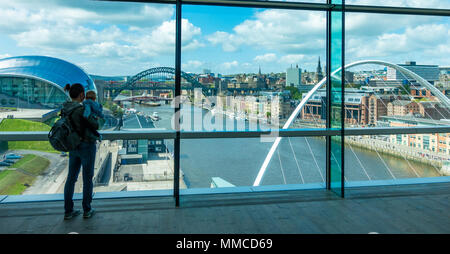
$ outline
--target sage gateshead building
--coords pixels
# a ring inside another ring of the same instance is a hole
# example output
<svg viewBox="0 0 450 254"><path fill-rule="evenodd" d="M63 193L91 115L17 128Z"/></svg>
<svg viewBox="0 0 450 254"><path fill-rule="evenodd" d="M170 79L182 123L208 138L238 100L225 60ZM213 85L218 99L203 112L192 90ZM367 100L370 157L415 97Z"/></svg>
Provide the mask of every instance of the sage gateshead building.
<svg viewBox="0 0 450 254"><path fill-rule="evenodd" d="M0 106L5 107L34 108L40 108L44 109L59 108L68 98L68 94L63 91L66 84L81 83L85 88L85 90L96 90L96 86L88 74L81 68L74 64L58 58L43 56L19 56L0 59Z"/></svg>

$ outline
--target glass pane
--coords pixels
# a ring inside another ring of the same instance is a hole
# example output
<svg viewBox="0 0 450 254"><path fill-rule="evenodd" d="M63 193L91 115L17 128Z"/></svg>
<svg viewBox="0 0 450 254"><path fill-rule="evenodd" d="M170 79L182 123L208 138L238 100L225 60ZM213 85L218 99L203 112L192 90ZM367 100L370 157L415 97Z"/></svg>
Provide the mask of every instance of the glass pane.
<svg viewBox="0 0 450 254"><path fill-rule="evenodd" d="M97 145L93 179L94 189L94 196L101 192L112 192L173 189L173 156L168 149L168 143L173 144L172 140L122 140L118 141L103 141ZM0 195L21 195L52 194L63 193L68 171L69 161L68 154L55 151L47 141L10 141L0 143L1 148L5 153L5 157L0 163ZM83 182L82 171L81 169L75 187L75 193L81 193L83 189ZM180 188L185 188L185 184L181 181Z"/></svg>
<svg viewBox="0 0 450 254"><path fill-rule="evenodd" d="M331 69L331 91L330 98L331 102L330 117L330 127L340 129L342 128L342 92L343 86L341 78L342 58L343 45L342 42L342 12L331 12L331 53L330 65ZM341 136L332 136L330 139L330 162L330 183L331 189L339 195L343 195L343 181L342 177L343 173L343 168L342 152L343 141Z"/></svg>
<svg viewBox="0 0 450 254"><path fill-rule="evenodd" d="M118 151L116 167L105 173L102 180L98 182L98 188L94 189L98 192L105 191L130 191L153 190L166 190L173 189L174 177L173 164L174 166L173 153L168 147L173 147L173 140L155 139L150 140L144 139L139 140L124 140L118 141L113 145L109 145L109 147L117 147ZM180 188L186 188L181 180Z"/></svg>
<svg viewBox="0 0 450 254"><path fill-rule="evenodd" d="M366 183L390 183L384 180L390 180L392 185L398 180L408 180L410 183L419 182L421 178L436 177L449 174L448 162L450 158L448 148L448 133L440 134L413 134L356 136L346 137L345 143L346 175L346 181L354 185L360 185Z"/></svg>
<svg viewBox="0 0 450 254"><path fill-rule="evenodd" d="M48 131L59 118L58 114L63 103L70 98L63 89L66 84L80 83L88 90L97 91L97 101L103 105L104 119L98 119L102 130L138 130L174 129L171 123L174 110L171 104L174 84L175 40L175 9L173 4L156 4L84 1L54 1L43 3L39 1L1 1L1 20L9 20L0 24L0 120L0 131ZM121 140L97 142L94 182L94 193L138 190L173 189L173 150L167 150L167 144L172 140ZM48 142L23 142L1 142L0 147L11 159L2 159L4 170L0 178L2 184L19 184L21 188L12 187L12 194L43 194L62 193L68 170L68 156L54 151ZM83 182L80 175L77 182L76 193ZM11 167L20 169L12 172Z"/></svg>
<svg viewBox="0 0 450 254"><path fill-rule="evenodd" d="M299 107L306 94L322 81L325 74L323 70L325 55L326 25L324 12L314 12L287 10L238 8L234 7L198 6L183 5L183 30L182 69L186 74L182 83L182 131L243 131L272 130L271 134L262 140L254 139L223 140L219 139L212 141L196 140L198 144L232 143L236 146L224 145L233 149L229 153L236 154L236 161L244 161L246 154L259 154L251 163L248 176L242 178L246 181L232 180L236 186L271 185L298 183L298 175L292 179L283 177L279 161L291 160L295 168L303 168L306 161L300 156L296 165L291 149L286 154L279 150L291 147L288 139L277 139L277 129L282 128L325 128L325 110L319 112L313 108L327 100L325 94L312 101L306 110ZM189 165L196 171L193 161L200 166L217 161L215 167L225 174L227 163L208 156L190 155L189 149L196 146L192 140L182 140L181 154L189 153L189 158L198 158L198 160L181 160L182 172L185 165ZM213 176L206 172L216 172L213 168L202 167L207 177L198 181L199 185L191 184L195 188L209 186ZM248 145L253 150L243 154L241 149ZM277 172L275 178L265 178L273 172ZM212 152L219 150L227 153L218 147L213 149L205 148ZM198 41L192 36L196 34L201 35ZM234 161L230 155L229 161Z"/></svg>
<svg viewBox="0 0 450 254"><path fill-rule="evenodd" d="M199 188L205 189L227 187L249 187L253 185L272 143L263 142L258 138L233 138L231 139L187 139L181 140L181 169L188 189ZM325 155L326 143L323 137L300 137L296 138L283 138L269 163L260 185L267 187L277 185L293 185L312 186L325 188Z"/></svg>
<svg viewBox="0 0 450 254"><path fill-rule="evenodd" d="M322 96L314 99L307 108L295 111L306 94L313 89L324 77L323 64L325 57L326 24L324 12L314 12L287 10L183 5L183 30L182 67L184 74L182 95L186 105L190 103L192 128L183 130L192 131L262 130L284 128L323 128L325 111L318 112L314 107L321 104ZM245 128L219 125L213 129L205 125L204 121L212 121L220 117L245 122ZM291 115L293 120L287 123ZM297 111L297 117L292 116Z"/></svg>
<svg viewBox="0 0 450 254"><path fill-rule="evenodd" d="M346 44L348 48L346 59L347 68L345 73L346 85L346 124L350 127L389 127L431 125L445 125L445 120L450 118L450 101L447 96L449 75L448 68L449 63L445 54L449 39L445 34L448 29L449 17L414 17L407 15L392 15L370 14L364 15L349 13L346 20L352 25L347 26ZM419 35L428 38L435 35L433 40L417 39ZM386 24L387 20L395 20L394 26ZM364 19L377 23L364 24Z"/></svg>
<svg viewBox="0 0 450 254"><path fill-rule="evenodd" d="M346 13L346 43L347 47L346 58L345 89L345 123L347 128L393 127L398 128L421 127L447 127L450 114L448 99L449 75L449 61L446 53L450 40L447 34L449 17L371 14ZM422 178L444 176L448 155L446 134L418 134L379 135L346 137L346 169L349 169L346 181L359 181L375 182L379 180L396 180L406 178L411 181L418 181ZM433 40L425 39L433 36Z"/></svg>

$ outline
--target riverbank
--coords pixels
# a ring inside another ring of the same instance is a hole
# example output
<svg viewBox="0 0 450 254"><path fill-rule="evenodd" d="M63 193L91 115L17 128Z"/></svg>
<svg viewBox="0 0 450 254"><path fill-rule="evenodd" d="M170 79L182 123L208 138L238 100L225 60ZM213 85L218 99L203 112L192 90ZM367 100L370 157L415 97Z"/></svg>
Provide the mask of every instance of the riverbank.
<svg viewBox="0 0 450 254"><path fill-rule="evenodd" d="M390 142L377 139L368 138L364 138L360 136L353 137L345 137L345 144L349 144L365 149L378 152L379 153L387 154L399 158L409 160L429 165L438 168L441 174L444 175L444 173L442 170L443 162L449 160L450 158L449 156L442 154L433 153L430 151L426 151L414 148L407 146L394 144Z"/></svg>
<svg viewBox="0 0 450 254"><path fill-rule="evenodd" d="M442 169L444 161L450 160L450 156L443 154L439 154L435 152L415 148L403 145L394 144L388 141L384 141L379 139L372 138L368 138L363 136L345 136L345 144L355 146L365 150L372 151L392 156L398 158L403 159L410 160L432 166L438 168L441 175L447 175ZM303 122L301 124L297 122L294 126L296 128L317 128L317 125L307 123Z"/></svg>

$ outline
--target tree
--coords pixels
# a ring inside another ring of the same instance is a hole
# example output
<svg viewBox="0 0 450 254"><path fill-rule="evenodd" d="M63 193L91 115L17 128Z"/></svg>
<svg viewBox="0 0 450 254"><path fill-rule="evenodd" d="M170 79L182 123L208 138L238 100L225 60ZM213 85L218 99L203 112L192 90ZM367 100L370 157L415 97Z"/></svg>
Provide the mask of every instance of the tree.
<svg viewBox="0 0 450 254"><path fill-rule="evenodd" d="M302 98L302 94L298 89L297 87L292 86L288 86L284 88L289 91L290 91L291 98L295 100L301 100Z"/></svg>
<svg viewBox="0 0 450 254"><path fill-rule="evenodd" d="M410 94L411 92L410 85L408 84L404 84L403 87L402 91L401 89L401 94Z"/></svg>

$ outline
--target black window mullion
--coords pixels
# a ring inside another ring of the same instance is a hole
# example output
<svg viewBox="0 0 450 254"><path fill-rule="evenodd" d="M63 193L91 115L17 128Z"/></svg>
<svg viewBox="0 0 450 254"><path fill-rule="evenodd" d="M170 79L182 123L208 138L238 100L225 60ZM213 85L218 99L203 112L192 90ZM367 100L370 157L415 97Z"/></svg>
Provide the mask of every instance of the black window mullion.
<svg viewBox="0 0 450 254"><path fill-rule="evenodd" d="M344 134L345 122L345 11L346 9L345 0L342 0L342 39L341 58L342 62L341 63L341 83L342 87L341 91L341 120L342 118L341 125L341 190L342 198L344 198L345 182L345 157L344 159L345 151L345 138Z"/></svg>
<svg viewBox="0 0 450 254"><path fill-rule="evenodd" d="M182 7L181 0L177 0L176 5L176 32L175 67L175 126L176 136L174 140L174 195L175 199L176 207L179 207L179 195L180 161L180 111L181 81L181 45L182 17L181 13Z"/></svg>
<svg viewBox="0 0 450 254"><path fill-rule="evenodd" d="M331 106L331 84L330 80L331 60L331 11L327 9L326 18L326 99L327 97L326 104L326 127L327 129L331 128L331 116L330 112ZM329 191L331 188L330 168L331 148L330 144L331 142L331 137L326 135L326 187ZM327 3L330 4L331 0L327 0Z"/></svg>

